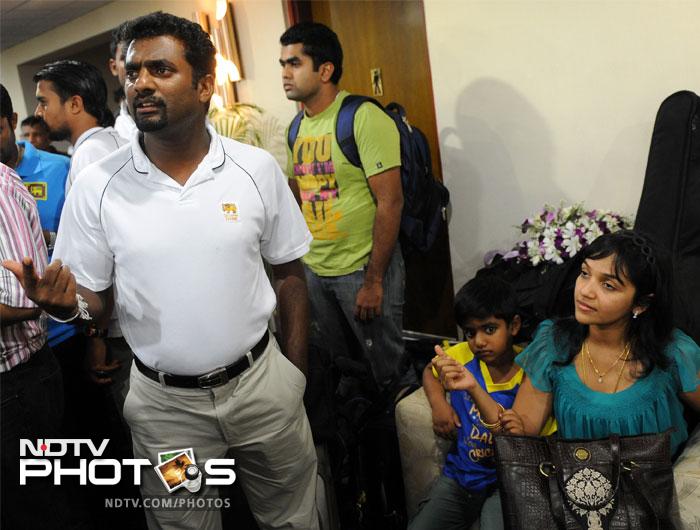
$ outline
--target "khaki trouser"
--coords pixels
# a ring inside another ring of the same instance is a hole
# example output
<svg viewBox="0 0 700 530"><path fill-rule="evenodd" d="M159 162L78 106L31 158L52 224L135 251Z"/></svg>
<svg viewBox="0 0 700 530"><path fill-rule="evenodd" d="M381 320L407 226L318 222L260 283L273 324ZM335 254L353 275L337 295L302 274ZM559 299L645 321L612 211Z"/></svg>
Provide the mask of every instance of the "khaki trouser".
<svg viewBox="0 0 700 530"><path fill-rule="evenodd" d="M135 458L148 458L155 465L158 461L158 453L192 447L199 470L204 471L204 462L211 458L235 458L234 471L241 482L252 511L261 529L319 529L315 503L317 463L311 432L302 401L305 385L305 376L282 355L272 336L265 351L253 366L226 384L212 389L192 389L165 387L145 376L132 365L130 385L124 408L124 416L131 428ZM145 510L150 529L195 529L218 530L222 525L219 510L170 510L162 509ZM143 497L169 495L153 468L143 468L141 491ZM205 485L204 479L198 497L218 497L217 487ZM192 495L184 487L171 495Z"/></svg>

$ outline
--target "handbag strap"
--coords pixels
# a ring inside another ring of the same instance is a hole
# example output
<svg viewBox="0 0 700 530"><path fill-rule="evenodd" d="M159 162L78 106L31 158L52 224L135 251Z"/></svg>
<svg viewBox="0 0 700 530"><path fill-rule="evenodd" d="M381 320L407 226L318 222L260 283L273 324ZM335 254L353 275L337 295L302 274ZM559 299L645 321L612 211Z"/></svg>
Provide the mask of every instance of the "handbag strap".
<svg viewBox="0 0 700 530"><path fill-rule="evenodd" d="M664 517L657 509L654 502L652 502L653 494L648 488L647 484L643 477L642 478L643 473L635 472L634 468L629 470L627 474L629 478L629 483L634 491L645 501L651 513L654 517L656 525L655 527L657 530L661 528L661 522Z"/></svg>
<svg viewBox="0 0 700 530"><path fill-rule="evenodd" d="M548 481L551 513L560 529L566 529L564 503L558 483L556 475L556 471L552 470L548 477Z"/></svg>

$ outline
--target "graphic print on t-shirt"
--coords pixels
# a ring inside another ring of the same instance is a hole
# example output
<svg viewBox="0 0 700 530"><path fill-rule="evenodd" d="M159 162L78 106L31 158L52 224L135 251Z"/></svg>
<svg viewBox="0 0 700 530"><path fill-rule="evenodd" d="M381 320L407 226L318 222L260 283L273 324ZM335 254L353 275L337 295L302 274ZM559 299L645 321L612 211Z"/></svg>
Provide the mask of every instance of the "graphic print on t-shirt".
<svg viewBox="0 0 700 530"><path fill-rule="evenodd" d="M340 197L340 192L336 178L335 168L331 153L333 139L331 133L316 137L297 137L292 154L294 175L298 183L302 202L302 211L310 231L315 239L322 240L332 240L346 235L338 229L338 221L343 217L340 209L336 207Z"/></svg>

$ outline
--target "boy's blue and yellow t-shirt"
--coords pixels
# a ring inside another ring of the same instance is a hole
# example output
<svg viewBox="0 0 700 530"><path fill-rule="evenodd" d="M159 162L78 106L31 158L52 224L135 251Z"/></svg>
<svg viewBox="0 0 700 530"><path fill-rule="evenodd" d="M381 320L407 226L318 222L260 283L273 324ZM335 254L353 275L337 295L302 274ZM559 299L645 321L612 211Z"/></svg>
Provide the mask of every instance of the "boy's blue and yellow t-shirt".
<svg viewBox="0 0 700 530"><path fill-rule="evenodd" d="M457 481L462 487L472 492L482 492L496 483L496 476L493 441L493 433L480 423L479 411L467 391L451 391L451 405L458 415L462 426L458 428L456 443L447 455L443 471L444 475ZM494 384L486 364L476 358L465 341L447 349L446 353L466 367L472 374L480 386L488 392L493 399L507 409L511 408L524 374L520 368L510 380ZM542 435L550 434L556 429L551 419L543 430ZM523 349L514 345L515 352L520 353ZM433 375L438 375L433 368Z"/></svg>

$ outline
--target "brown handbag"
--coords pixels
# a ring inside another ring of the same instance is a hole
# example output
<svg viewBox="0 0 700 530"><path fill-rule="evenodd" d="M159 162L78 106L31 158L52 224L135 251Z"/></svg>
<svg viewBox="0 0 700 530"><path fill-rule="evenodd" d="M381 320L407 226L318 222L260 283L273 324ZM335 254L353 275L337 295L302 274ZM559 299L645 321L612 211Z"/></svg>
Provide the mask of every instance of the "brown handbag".
<svg viewBox="0 0 700 530"><path fill-rule="evenodd" d="M677 510L670 452L670 430L664 433L625 437L613 435L606 439L594 440L567 440L556 437L539 437L495 435L496 461L505 529L563 530L673 529L681 527L677 524Z"/></svg>

